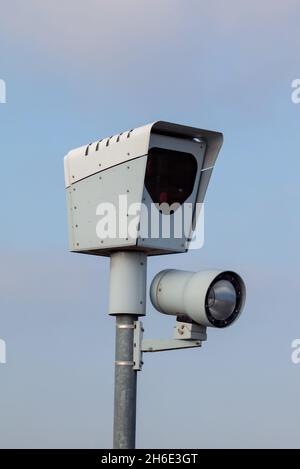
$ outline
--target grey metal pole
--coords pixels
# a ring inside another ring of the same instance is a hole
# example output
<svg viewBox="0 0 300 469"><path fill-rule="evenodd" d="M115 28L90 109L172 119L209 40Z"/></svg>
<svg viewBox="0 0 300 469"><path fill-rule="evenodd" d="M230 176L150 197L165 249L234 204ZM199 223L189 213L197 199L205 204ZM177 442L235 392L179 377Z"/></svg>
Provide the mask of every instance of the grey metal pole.
<svg viewBox="0 0 300 469"><path fill-rule="evenodd" d="M136 417L137 371L133 370L134 330L134 322L141 316L145 314L146 288L147 256L143 252L126 251L112 252L110 268L109 314L116 316L116 337L115 360L115 378L114 411L113 446L116 449L135 449Z"/></svg>
<svg viewBox="0 0 300 469"><path fill-rule="evenodd" d="M129 315L120 315L116 317L116 338L115 361L115 384L114 407L114 416L113 447L116 449L135 449L136 420L136 405L137 383L137 373L133 368L133 343L134 321L137 320L137 316Z"/></svg>

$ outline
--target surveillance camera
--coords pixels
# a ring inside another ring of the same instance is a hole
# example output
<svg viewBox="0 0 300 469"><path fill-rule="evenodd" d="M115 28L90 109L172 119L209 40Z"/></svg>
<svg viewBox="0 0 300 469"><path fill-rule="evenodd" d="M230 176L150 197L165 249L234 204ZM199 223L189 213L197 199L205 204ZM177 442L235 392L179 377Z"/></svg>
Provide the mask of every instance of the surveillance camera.
<svg viewBox="0 0 300 469"><path fill-rule="evenodd" d="M214 271L190 272L170 269L162 271L155 276L150 287L150 295L153 306L159 311L163 313L187 318L203 326L222 328L229 326L239 317L243 308L245 302L246 290L245 285L241 277L233 271Z"/></svg>
<svg viewBox="0 0 300 469"><path fill-rule="evenodd" d="M71 151L65 156L65 181L67 197L69 232L69 245L71 251L97 255L110 256L112 252L120 250L131 250L144 252L148 255L182 252L187 251L196 224L198 213L195 206L202 203L223 138L221 133L159 121L154 123L94 142ZM169 222L170 233L165 236L162 229ZM184 216L179 217L183 206L189 207Z"/></svg>

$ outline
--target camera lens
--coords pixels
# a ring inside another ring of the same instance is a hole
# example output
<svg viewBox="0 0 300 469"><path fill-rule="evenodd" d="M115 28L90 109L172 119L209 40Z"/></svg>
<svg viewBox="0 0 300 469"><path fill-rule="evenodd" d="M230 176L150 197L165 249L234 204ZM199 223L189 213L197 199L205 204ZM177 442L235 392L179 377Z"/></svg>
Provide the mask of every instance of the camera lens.
<svg viewBox="0 0 300 469"><path fill-rule="evenodd" d="M217 276L208 289L205 301L205 307L207 318L213 326L221 328L229 326L239 315L243 306L244 298L243 290L244 291L243 283L239 276L233 272L227 271Z"/></svg>
<svg viewBox="0 0 300 469"><path fill-rule="evenodd" d="M235 308L236 302L236 293L235 289L232 284L227 280L219 280L211 287L208 293L207 305L210 313L215 319L223 321L229 318L233 312Z"/></svg>

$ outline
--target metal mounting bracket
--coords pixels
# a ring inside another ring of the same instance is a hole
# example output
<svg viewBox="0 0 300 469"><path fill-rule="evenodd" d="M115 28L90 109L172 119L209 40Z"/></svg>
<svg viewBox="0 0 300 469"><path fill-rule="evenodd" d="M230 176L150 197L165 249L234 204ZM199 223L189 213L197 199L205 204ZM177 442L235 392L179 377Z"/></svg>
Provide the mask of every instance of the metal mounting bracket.
<svg viewBox="0 0 300 469"><path fill-rule="evenodd" d="M133 354L133 369L139 371L142 369L143 362L142 359L142 349L143 331L144 333L143 325L141 321L134 321L134 335L133 339L134 343Z"/></svg>
<svg viewBox="0 0 300 469"><path fill-rule="evenodd" d="M134 361L133 369L139 371L142 369L143 361L143 352L155 352L182 349L201 347L202 341L206 341L206 328L202 326L192 323L188 323L177 321L174 330L174 339L147 339L143 340L143 333L144 331L142 321L134 321L134 340L133 363Z"/></svg>

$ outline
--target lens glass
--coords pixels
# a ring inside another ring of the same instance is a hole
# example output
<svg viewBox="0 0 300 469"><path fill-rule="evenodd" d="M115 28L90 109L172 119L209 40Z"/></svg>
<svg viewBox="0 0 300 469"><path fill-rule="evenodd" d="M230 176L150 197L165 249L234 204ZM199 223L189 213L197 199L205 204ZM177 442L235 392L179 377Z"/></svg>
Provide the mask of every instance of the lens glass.
<svg viewBox="0 0 300 469"><path fill-rule="evenodd" d="M210 289L208 293L207 300L207 304L209 311L213 318L219 321L225 321L231 316L235 309L237 300L236 291L234 287L230 281L226 280L218 280Z"/></svg>
<svg viewBox="0 0 300 469"><path fill-rule="evenodd" d="M197 162L195 158L192 154L183 152L154 147L149 150L145 180L145 185L154 203L161 204L166 203L170 205L178 203L181 204L190 196L193 191L197 170Z"/></svg>

